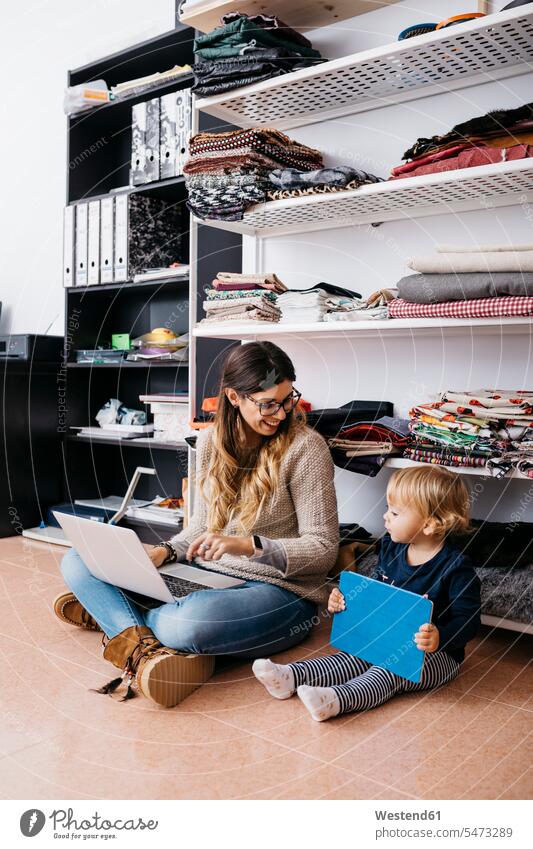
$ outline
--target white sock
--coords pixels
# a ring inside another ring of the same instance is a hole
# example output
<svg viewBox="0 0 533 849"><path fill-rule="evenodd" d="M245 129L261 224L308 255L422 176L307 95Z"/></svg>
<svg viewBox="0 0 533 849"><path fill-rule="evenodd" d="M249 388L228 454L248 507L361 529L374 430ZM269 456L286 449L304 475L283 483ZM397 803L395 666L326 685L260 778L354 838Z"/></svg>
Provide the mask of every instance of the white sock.
<svg viewBox="0 0 533 849"><path fill-rule="evenodd" d="M292 696L296 690L293 671L288 665L275 664L270 659L259 659L254 661L252 666L252 670L255 676L272 696L278 699L286 699Z"/></svg>
<svg viewBox="0 0 533 849"><path fill-rule="evenodd" d="M300 699L314 720L319 721L324 721L339 714L340 710L340 704L337 696L333 689L322 687L315 687L304 685L297 687L297 694Z"/></svg>

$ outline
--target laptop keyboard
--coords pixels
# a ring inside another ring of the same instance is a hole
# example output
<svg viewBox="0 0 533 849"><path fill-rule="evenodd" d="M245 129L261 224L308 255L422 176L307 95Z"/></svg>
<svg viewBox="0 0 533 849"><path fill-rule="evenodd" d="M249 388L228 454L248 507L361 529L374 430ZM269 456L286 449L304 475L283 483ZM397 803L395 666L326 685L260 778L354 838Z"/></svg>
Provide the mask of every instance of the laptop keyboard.
<svg viewBox="0 0 533 849"><path fill-rule="evenodd" d="M193 592L210 589L212 588L202 584L196 583L183 578L162 574L162 577L174 598L182 598Z"/></svg>

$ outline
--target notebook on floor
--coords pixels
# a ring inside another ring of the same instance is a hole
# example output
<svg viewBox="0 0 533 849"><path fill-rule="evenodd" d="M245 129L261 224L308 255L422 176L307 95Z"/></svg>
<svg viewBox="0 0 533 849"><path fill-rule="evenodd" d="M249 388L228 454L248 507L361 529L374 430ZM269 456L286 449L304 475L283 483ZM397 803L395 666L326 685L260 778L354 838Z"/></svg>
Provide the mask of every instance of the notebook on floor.
<svg viewBox="0 0 533 849"><path fill-rule="evenodd" d="M352 572L341 572L339 587L345 598L346 610L334 615L330 640L331 645L378 666L388 669L395 674L415 683L420 683L425 655L416 645L413 637L422 624L431 622L433 603L419 595Z"/></svg>

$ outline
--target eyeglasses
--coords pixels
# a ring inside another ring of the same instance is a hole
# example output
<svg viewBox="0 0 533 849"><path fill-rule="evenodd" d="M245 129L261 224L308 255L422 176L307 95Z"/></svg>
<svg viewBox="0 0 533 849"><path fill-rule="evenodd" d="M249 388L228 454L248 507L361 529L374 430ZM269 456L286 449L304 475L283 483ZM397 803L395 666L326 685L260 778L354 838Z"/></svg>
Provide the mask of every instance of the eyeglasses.
<svg viewBox="0 0 533 849"><path fill-rule="evenodd" d="M268 416L276 414L282 406L286 413L288 413L295 409L302 396L301 392L293 391L281 402L269 401L257 401L249 395L243 392L243 397L248 399L258 407L261 416Z"/></svg>

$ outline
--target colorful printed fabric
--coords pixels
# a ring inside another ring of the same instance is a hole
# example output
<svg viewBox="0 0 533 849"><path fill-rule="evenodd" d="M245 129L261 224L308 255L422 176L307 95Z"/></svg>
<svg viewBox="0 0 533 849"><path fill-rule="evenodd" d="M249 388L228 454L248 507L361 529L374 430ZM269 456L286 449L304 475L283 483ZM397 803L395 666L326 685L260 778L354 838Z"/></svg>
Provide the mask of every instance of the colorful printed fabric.
<svg viewBox="0 0 533 849"><path fill-rule="evenodd" d="M496 317L529 316L533 315L533 297L508 296L504 297L489 298L432 304L415 304L409 303L399 298L392 301L389 305L389 316L394 319L407 318L485 318Z"/></svg>
<svg viewBox="0 0 533 849"><path fill-rule="evenodd" d="M514 470L525 477L533 478L533 448L528 446L506 452L500 456L491 458L487 460L486 467L489 472L495 477L499 478Z"/></svg>
<svg viewBox="0 0 533 849"><path fill-rule="evenodd" d="M196 158L210 154L231 154L236 150L246 149L251 152L261 153L283 164L294 165L300 162L310 170L323 167L323 161L322 154L318 150L308 147L293 140L280 131L273 129L252 128L245 130L236 130L225 133L198 133L189 140L189 153L191 158Z"/></svg>
<svg viewBox="0 0 533 849"><path fill-rule="evenodd" d="M487 409L497 408L516 413L533 414L533 393L525 390L514 390L497 392L493 390L477 390L459 393L451 391L442 392L439 396L439 402L450 402L470 407L479 407Z"/></svg>
<svg viewBox="0 0 533 849"><path fill-rule="evenodd" d="M486 463L486 458L466 455L456 454L448 452L431 451L423 449L413 448L407 448L404 452L404 457L413 461L433 464L446 466L465 467L484 467Z"/></svg>

